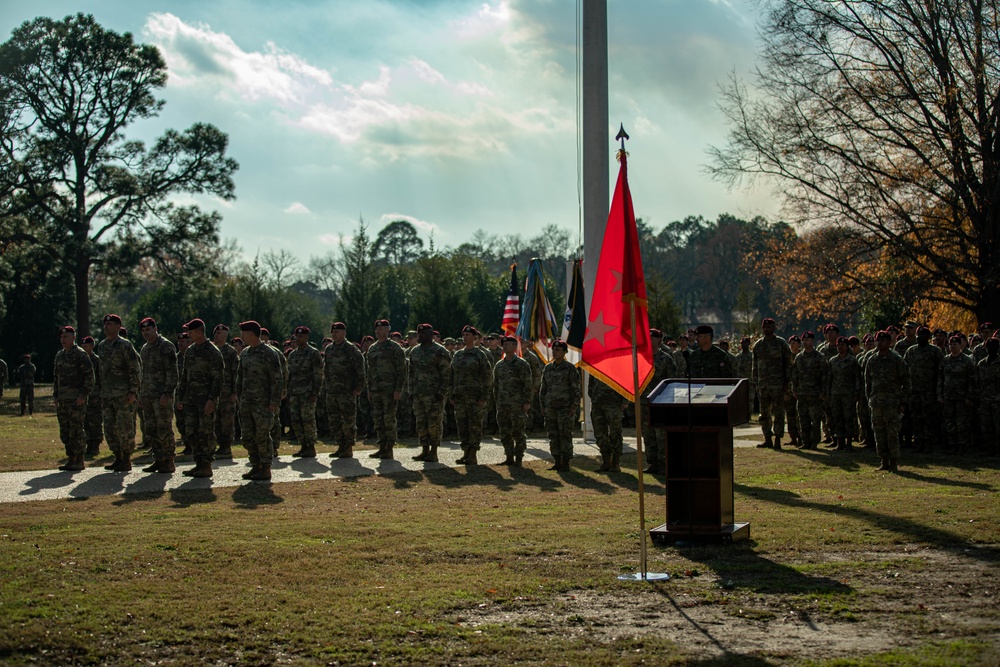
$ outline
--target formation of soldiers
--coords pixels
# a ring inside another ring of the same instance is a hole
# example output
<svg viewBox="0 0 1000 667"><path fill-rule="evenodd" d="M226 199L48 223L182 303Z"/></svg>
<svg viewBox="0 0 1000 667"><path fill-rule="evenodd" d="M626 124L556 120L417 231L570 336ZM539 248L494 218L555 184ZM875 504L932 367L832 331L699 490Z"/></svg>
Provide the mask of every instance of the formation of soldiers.
<svg viewBox="0 0 1000 667"><path fill-rule="evenodd" d="M337 446L331 458L353 458L358 435L377 439L372 458L392 459L400 431L415 434L421 450L413 460L435 462L443 436L453 429L464 452L458 463L475 466L483 435L495 428L505 451L504 465L521 466L529 428L545 425L555 470L568 470L573 454L573 433L578 423L582 385L579 370L565 359L568 345L556 339L549 364L529 345L520 353L517 337L481 334L474 326L463 327L460 341L442 337L427 323L402 336L384 318L374 322L374 334L357 343L346 340L346 324L336 321L319 349L310 343L310 328L300 325L281 346L255 321L240 323L240 336L231 338L228 326L219 323L208 336L202 319L187 322L175 345L160 334L152 317L139 322L144 343L138 352L127 338L118 314L104 317L104 338L98 343L86 336L78 347L73 327L60 328L61 351L56 355L54 395L67 461L60 469L81 471L105 439L116 460L105 468L128 473L136 446L136 423L154 460L144 473L175 473L175 423L184 453L193 456L196 466L183 474L211 478L213 460L233 457L232 445L238 438L248 450L251 468L243 478L268 481L286 425L299 447L293 457L315 458L318 436L329 436ZM792 446L815 450L821 441L840 451L852 449L852 441L877 451L881 470L896 471L902 446L925 452L939 445L959 454L974 446L996 453L1000 421L1000 343L992 324L983 324L977 337L929 329L908 321L901 333L891 328L859 338L841 336L836 324L825 325L820 345L811 331L785 339L777 335L774 319L766 318L760 339L741 338L739 354L728 352L728 341L715 342L713 328L703 325L672 341L653 328L654 372L649 389L668 377L747 377L759 409L764 448L781 449L786 423ZM600 471L620 471L623 420L630 403L596 375L588 384L592 422L601 458ZM645 404L648 473L663 472L665 438L649 425L648 399ZM21 384L22 412L32 410L33 367L29 356L13 375Z"/></svg>

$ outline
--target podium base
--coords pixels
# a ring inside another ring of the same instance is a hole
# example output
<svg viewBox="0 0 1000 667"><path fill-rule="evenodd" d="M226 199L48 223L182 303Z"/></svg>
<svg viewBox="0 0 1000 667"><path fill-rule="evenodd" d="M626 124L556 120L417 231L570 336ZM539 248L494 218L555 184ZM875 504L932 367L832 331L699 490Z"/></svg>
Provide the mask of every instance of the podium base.
<svg viewBox="0 0 1000 667"><path fill-rule="evenodd" d="M750 538L750 523L727 524L717 528L700 526L693 527L681 526L674 526L672 530L666 523L650 530L650 538L654 544L662 546L680 542L721 543L726 544L745 540Z"/></svg>
<svg viewBox="0 0 1000 667"><path fill-rule="evenodd" d="M666 573L656 573L648 572L644 574L640 572L635 573L618 575L617 579L624 581L666 581L670 579L670 575Z"/></svg>

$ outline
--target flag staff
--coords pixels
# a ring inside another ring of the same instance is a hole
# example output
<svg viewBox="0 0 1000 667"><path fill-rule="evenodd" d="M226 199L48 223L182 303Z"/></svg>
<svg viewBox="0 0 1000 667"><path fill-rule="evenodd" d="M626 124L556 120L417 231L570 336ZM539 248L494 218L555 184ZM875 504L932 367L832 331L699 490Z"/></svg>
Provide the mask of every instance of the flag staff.
<svg viewBox="0 0 1000 667"><path fill-rule="evenodd" d="M637 469L639 504L640 573L618 575L619 580L659 581L670 580L668 573L649 573L647 566L647 546L645 522L643 454L642 429L642 412L641 408L636 328L637 324L636 305L638 294L625 295L630 301L631 339L631 349L633 376L633 398L635 409L636 433ZM620 123L620 130L615 138L621 142L619 161L626 159L625 142L629 137ZM625 208L624 213L627 219L629 209Z"/></svg>

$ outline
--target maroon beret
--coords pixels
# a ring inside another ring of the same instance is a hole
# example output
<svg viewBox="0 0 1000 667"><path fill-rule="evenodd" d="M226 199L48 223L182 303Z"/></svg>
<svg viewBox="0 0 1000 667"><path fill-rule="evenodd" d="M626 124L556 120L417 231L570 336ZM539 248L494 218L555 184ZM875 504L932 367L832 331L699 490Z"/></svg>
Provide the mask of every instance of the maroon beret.
<svg viewBox="0 0 1000 667"><path fill-rule="evenodd" d="M550 345L553 350L559 348L564 349L562 350L568 351L568 344L564 341L560 339L554 339Z"/></svg>
<svg viewBox="0 0 1000 667"><path fill-rule="evenodd" d="M140 328L152 327L156 327L156 321L151 317L147 317L142 319L139 324Z"/></svg>
<svg viewBox="0 0 1000 667"><path fill-rule="evenodd" d="M361 343L365 342L374 341L374 337L370 336L371 335L367 335L363 337Z"/></svg>
<svg viewBox="0 0 1000 667"><path fill-rule="evenodd" d="M199 318L195 318L190 321L185 325L187 329L191 330L196 329L204 329L205 324L204 321Z"/></svg>
<svg viewBox="0 0 1000 667"><path fill-rule="evenodd" d="M263 330L258 322L252 320L248 321L242 322L239 325L241 331L245 331L252 332L256 336L260 336Z"/></svg>
<svg viewBox="0 0 1000 667"><path fill-rule="evenodd" d="M478 336L481 335L479 331L474 326L470 325L465 325L462 330L462 334L469 333L473 334Z"/></svg>
<svg viewBox="0 0 1000 667"><path fill-rule="evenodd" d="M112 322L120 325L122 324L122 320L120 316L116 314L107 314L104 318L103 322L106 323Z"/></svg>
<svg viewBox="0 0 1000 667"><path fill-rule="evenodd" d="M374 325L376 328L381 327L388 327L391 325L390 324L389 320L385 319L379 319L374 322Z"/></svg>
<svg viewBox="0 0 1000 667"><path fill-rule="evenodd" d="M223 330L228 332L231 329L225 324L220 323L215 326L213 330L213 334Z"/></svg>
<svg viewBox="0 0 1000 667"><path fill-rule="evenodd" d="M695 335L704 334L710 334L714 335L714 330L711 326L707 325L699 325L694 331Z"/></svg>
<svg viewBox="0 0 1000 667"><path fill-rule="evenodd" d="M306 326L298 326L294 329L293 334L303 334L307 335L310 334L310 329Z"/></svg>
<svg viewBox="0 0 1000 667"><path fill-rule="evenodd" d="M505 335L501 337L501 344L507 343L508 342L512 342L517 343L517 337L509 335Z"/></svg>
<svg viewBox="0 0 1000 667"><path fill-rule="evenodd" d="M775 320L772 318L768 317L763 319L761 323L763 325L761 326L770 324L772 325L775 324Z"/></svg>
<svg viewBox="0 0 1000 667"><path fill-rule="evenodd" d="M806 331L801 335L801 339L803 340L808 339L815 339L815 334L811 331Z"/></svg>
<svg viewBox="0 0 1000 667"><path fill-rule="evenodd" d="M65 333L69 333L76 334L75 328L69 325L64 325L59 328L58 332L60 335Z"/></svg>
<svg viewBox="0 0 1000 667"><path fill-rule="evenodd" d="M339 322L334 322L331 326L331 331L340 330L346 330L346 324L338 321Z"/></svg>
<svg viewBox="0 0 1000 667"><path fill-rule="evenodd" d="M655 328L651 328L650 331L650 336L656 338L663 338L663 334L660 330Z"/></svg>
<svg viewBox="0 0 1000 667"><path fill-rule="evenodd" d="M424 323L417 326L417 330L418 332L429 331L433 331L433 327L430 323Z"/></svg>
<svg viewBox="0 0 1000 667"><path fill-rule="evenodd" d="M265 335L269 337L270 337L270 335L269 330L265 327L261 326L260 329L260 335Z"/></svg>

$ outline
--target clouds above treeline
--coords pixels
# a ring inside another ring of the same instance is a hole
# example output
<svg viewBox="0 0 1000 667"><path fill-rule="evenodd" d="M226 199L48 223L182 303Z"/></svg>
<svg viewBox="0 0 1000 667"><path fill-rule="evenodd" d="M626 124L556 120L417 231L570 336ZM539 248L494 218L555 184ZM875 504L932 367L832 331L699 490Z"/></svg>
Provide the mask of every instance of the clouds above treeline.
<svg viewBox="0 0 1000 667"><path fill-rule="evenodd" d="M62 16L73 11L89 12L108 26L160 47L170 71L164 116L139 135L207 120L231 135L230 153L241 163L235 204L224 210L223 233L253 249L265 237L304 258L332 239L351 234L360 215L375 229L396 219L412 220L423 235L434 234L438 245L458 245L478 229L530 235L549 223L576 230L578 222L577 137L577 4L576 0L396 1L266 3L245 1L142 3L140 7L116 0L75 3L38 1L33 8L0 8L0 26L9 30L34 15ZM745 72L753 65L754 29L748 5L722 0L609 0L610 144L620 121L632 134L630 179L638 213L660 224L694 213L712 217L723 211L755 213L770 207L766 193L729 193L702 174L706 145L722 141L726 133L715 107L717 84L733 71Z"/></svg>

